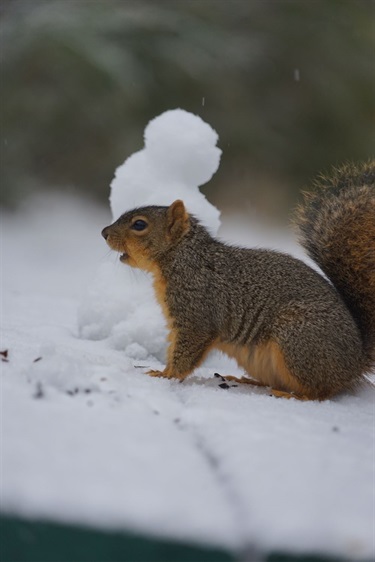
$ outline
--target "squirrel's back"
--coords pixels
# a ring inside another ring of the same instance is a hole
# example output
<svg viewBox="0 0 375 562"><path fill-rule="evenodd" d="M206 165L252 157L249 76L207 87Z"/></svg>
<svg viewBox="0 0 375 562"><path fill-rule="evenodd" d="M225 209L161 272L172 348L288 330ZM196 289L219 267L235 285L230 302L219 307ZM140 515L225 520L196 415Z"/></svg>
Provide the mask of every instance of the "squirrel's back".
<svg viewBox="0 0 375 562"><path fill-rule="evenodd" d="M315 191L304 194L304 202L298 207L295 222L299 230L299 240L310 256L320 267L337 289L354 319L361 333L365 354L368 359L368 369L373 368L375 361L375 159L360 165L346 164L332 171L329 176L322 175L314 182Z"/></svg>

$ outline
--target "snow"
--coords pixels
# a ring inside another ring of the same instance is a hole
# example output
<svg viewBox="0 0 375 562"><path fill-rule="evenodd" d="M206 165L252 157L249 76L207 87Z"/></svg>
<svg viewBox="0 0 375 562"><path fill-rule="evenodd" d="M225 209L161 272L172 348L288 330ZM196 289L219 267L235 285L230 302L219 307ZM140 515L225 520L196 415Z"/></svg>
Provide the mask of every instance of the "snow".
<svg viewBox="0 0 375 562"><path fill-rule="evenodd" d="M218 138L217 133L199 117L181 109L167 111L150 121L145 130L145 147L125 160L117 169L111 185L110 200L113 221L125 212L139 206L152 205L169 205L179 198L183 200L188 211L198 217L213 235L217 234L220 224L220 213L199 190L199 186L208 182L219 167L221 151L216 145ZM144 355L151 354L163 361L165 354L166 331L164 317L155 301L151 279L145 272L118 267L118 263L110 260L101 265L79 309L79 323L82 337L98 340L109 337L116 349L124 349L128 355L135 349ZM145 316L150 320L145 324Z"/></svg>
<svg viewBox="0 0 375 562"><path fill-rule="evenodd" d="M99 231L112 221L108 212L83 199L45 194L26 202L20 213L2 216L2 322L0 351L9 350L7 361L1 362L1 503L3 512L109 528L129 530L161 537L215 545L246 555L281 550L294 553L311 552L345 556L351 560L375 556L374 532L374 390L370 387L320 403L271 398L266 389L232 385L224 390L213 373L241 374L233 362L217 353L183 383L148 377L144 372L150 368L159 369L164 360L165 330L152 295L106 247ZM301 257L301 252L289 234L260 226L246 217L225 217L219 235L232 242L281 248ZM154 144L152 127L146 135L146 152ZM207 142L217 138L207 130ZM124 292L133 296L122 301ZM196 197L200 197L195 180Z"/></svg>
<svg viewBox="0 0 375 562"><path fill-rule="evenodd" d="M181 109L167 111L150 121L145 130L145 147L128 158L115 172L115 177L111 184L110 201L113 221L125 212L139 206L154 205L169 205L176 199L183 199L187 210L194 215L215 235L220 225L219 212L204 196L198 187L208 182L219 167L221 151L216 145L218 138L216 131L199 117Z"/></svg>

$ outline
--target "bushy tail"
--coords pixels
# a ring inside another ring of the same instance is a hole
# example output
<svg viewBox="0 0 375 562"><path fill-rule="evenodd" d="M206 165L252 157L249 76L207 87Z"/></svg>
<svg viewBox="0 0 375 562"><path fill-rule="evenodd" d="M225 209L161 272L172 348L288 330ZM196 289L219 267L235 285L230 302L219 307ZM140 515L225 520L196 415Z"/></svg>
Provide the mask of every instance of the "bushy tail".
<svg viewBox="0 0 375 562"><path fill-rule="evenodd" d="M368 369L374 368L375 360L375 160L358 165L348 163L332 171L331 175L318 177L314 184L315 191L304 194L304 202L298 207L295 222L299 230L300 243L337 288L358 326L362 336L365 354L368 360Z"/></svg>

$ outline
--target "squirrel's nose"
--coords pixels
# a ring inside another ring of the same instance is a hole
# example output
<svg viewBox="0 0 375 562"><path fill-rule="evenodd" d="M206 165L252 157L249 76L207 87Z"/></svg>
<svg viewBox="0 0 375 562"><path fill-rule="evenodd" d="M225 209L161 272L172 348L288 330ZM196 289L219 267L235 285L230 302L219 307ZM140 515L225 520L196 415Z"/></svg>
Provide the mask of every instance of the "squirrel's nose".
<svg viewBox="0 0 375 562"><path fill-rule="evenodd" d="M107 240L107 239L109 235L109 227L105 227L102 231L101 233L105 240Z"/></svg>

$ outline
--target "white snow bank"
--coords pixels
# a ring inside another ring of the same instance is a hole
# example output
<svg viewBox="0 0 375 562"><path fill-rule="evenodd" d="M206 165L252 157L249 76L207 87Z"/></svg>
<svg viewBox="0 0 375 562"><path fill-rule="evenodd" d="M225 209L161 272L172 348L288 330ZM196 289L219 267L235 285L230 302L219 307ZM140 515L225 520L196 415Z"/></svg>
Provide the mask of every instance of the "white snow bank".
<svg viewBox="0 0 375 562"><path fill-rule="evenodd" d="M144 350L127 343L127 353L114 349L113 340L92 341L78 338L76 311L82 291L96 265L106 254L99 228L108 221L108 215L80 200L46 198L19 216L3 217L3 234L1 351L9 349L8 362L1 362L1 509L10 513L136 531L146 534L218 545L244 552L242 559L257 560L256 551L318 552L345 556L350 560L374 557L374 392L370 389L322 403L287 401L267 396L267 390L241 386L222 390L212 372L240 373L219 358L211 359L213 367L200 369L183 383L147 377L144 370L161 366L156 360L145 359ZM263 231L237 218L233 223L225 220L225 234L234 241L262 244ZM267 245L295 251L291 238L283 233L267 231ZM143 309L145 335L151 315Z"/></svg>
<svg viewBox="0 0 375 562"><path fill-rule="evenodd" d="M145 147L131 156L116 170L114 179L111 184L110 201L113 221L123 213L136 207L150 205L169 205L177 199L182 199L188 211L193 214L215 235L220 227L219 212L199 190L199 186L209 181L219 166L221 151L216 145L218 138L217 133L199 117L180 109L174 109L166 112L152 120L145 129ZM102 264L79 309L79 323L82 337L97 340L108 338L112 346L128 353L132 346L141 349L144 356L152 355L163 362L166 349L166 335L165 320L156 302L149 275L118 263L110 256L107 263Z"/></svg>
<svg viewBox="0 0 375 562"><path fill-rule="evenodd" d="M218 138L217 133L199 117L181 109L174 109L166 112L150 121L145 130L145 148L127 158L115 172L115 177L111 184L110 204L114 221L122 214L136 207L150 205L169 205L177 199L182 199L188 211L193 214L215 235L220 225L219 212L204 196L198 187L208 182L219 167L221 151L216 145Z"/></svg>

